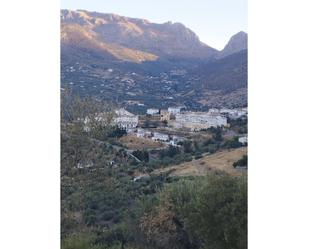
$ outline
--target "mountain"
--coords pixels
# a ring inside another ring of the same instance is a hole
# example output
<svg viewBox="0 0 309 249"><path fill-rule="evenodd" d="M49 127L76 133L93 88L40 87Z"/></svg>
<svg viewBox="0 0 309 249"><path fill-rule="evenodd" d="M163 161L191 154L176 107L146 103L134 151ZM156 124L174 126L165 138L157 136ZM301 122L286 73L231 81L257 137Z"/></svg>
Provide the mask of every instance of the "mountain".
<svg viewBox="0 0 309 249"><path fill-rule="evenodd" d="M247 35L243 32L234 35L222 51L218 51L201 42L196 34L182 24L169 22L161 24L152 23L147 20L125 17L113 14L105 14L80 10L75 11L67 10L61 10L61 84L63 88L69 87L75 93L81 96L93 96L116 104L130 111L143 113L147 107L165 108L169 106L185 105L189 110L203 110L209 107L232 107L245 106L247 102Z"/></svg>
<svg viewBox="0 0 309 249"><path fill-rule="evenodd" d="M116 60L133 62L154 61L160 59L176 59L180 58L187 59L208 59L214 57L218 51L201 42L195 33L180 23L176 23L168 22L161 24L152 23L143 19L130 18L112 14L106 14L81 10L74 11L70 10L61 10L61 42L63 49L71 47L90 50L107 55Z"/></svg>
<svg viewBox="0 0 309 249"><path fill-rule="evenodd" d="M232 54L225 57L198 67L193 73L201 78L202 78L206 88L213 90L222 90L227 93L238 89L247 87L247 50L245 49L238 52Z"/></svg>
<svg viewBox="0 0 309 249"><path fill-rule="evenodd" d="M227 45L225 46L223 50L218 53L217 58L222 58L227 56L238 52L243 50L247 50L247 41L248 43L247 33L241 31L231 37Z"/></svg>

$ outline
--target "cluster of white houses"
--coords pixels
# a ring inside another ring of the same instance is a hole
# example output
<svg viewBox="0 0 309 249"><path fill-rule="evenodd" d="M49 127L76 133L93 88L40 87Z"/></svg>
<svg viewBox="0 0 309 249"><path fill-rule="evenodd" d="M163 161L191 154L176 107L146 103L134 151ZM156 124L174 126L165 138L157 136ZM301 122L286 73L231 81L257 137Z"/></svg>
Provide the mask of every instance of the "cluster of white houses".
<svg viewBox="0 0 309 249"><path fill-rule="evenodd" d="M138 115L135 115L127 111L123 108L122 108L115 110L114 116L112 120L113 123L120 128L124 129L129 133L133 132L135 131L137 126L138 126L139 119ZM107 122L108 118L107 115L102 114L104 113L100 113L96 115L95 120L99 122ZM91 121L89 117L84 118L84 130L88 132L90 131L90 126L89 124Z"/></svg>
<svg viewBox="0 0 309 249"><path fill-rule="evenodd" d="M189 129L192 131L198 131L203 129L207 129L211 127L220 127L227 126L227 118L238 118L247 115L247 108L235 109L211 109L207 112L196 112L182 111L184 107L170 107L166 110L161 110L153 108L147 110L147 114L158 117L162 121L166 121L169 126L176 128L182 128ZM115 116L112 121L120 128L125 129L129 133L137 132L136 133L138 137L152 137L153 140L168 141L167 137L160 133L155 132L154 134L150 134L146 131L141 129L135 130L138 126L139 122L139 116L131 113L127 111L123 108L115 110Z"/></svg>
<svg viewBox="0 0 309 249"><path fill-rule="evenodd" d="M202 129L206 129L212 127L218 127L227 126L227 118L234 119L240 118L247 115L247 108L229 109L225 108L219 109L211 109L207 112L184 112L183 109L185 107L170 107L166 110L152 109L148 109L147 112L148 115L160 115L161 121L167 121L169 125L175 128L186 128L192 131L197 131Z"/></svg>
<svg viewBox="0 0 309 249"><path fill-rule="evenodd" d="M147 109L147 115L160 116L160 121L166 121L171 126L175 128L184 128L189 129L192 131L197 131L208 128L213 127L218 127L227 126L227 118L235 119L247 115L247 108L233 109L229 109L225 108L221 109L211 109L207 112L195 112L181 111L185 108L182 106L177 107L170 107L166 110L162 110L154 108ZM131 113L122 108L116 111L115 123L121 128L126 129L127 132L132 132L138 125L139 120L138 116Z"/></svg>
<svg viewBox="0 0 309 249"><path fill-rule="evenodd" d="M227 109L229 108L216 109L214 108L209 110L209 113L216 114L220 114L229 117L231 119L235 119L240 118L247 115L247 108Z"/></svg>
<svg viewBox="0 0 309 249"><path fill-rule="evenodd" d="M128 132L133 132L138 125L139 119L138 115L135 115L127 111L123 108L116 110L115 113L116 115L114 119L115 124L120 128L124 129Z"/></svg>
<svg viewBox="0 0 309 249"><path fill-rule="evenodd" d="M174 135L170 136L170 135L158 132L153 132L140 128L138 128L136 134L137 137L142 138L151 139L155 141L163 142L164 143L173 145L177 145L179 142L184 141L184 138Z"/></svg>
<svg viewBox="0 0 309 249"><path fill-rule="evenodd" d="M183 113L180 113L176 114L176 116L175 121L171 123L175 128L186 128L191 130L192 131L196 131L209 128L212 127L218 127L227 126L227 119L226 117L219 114L215 114L202 112L187 112Z"/></svg>

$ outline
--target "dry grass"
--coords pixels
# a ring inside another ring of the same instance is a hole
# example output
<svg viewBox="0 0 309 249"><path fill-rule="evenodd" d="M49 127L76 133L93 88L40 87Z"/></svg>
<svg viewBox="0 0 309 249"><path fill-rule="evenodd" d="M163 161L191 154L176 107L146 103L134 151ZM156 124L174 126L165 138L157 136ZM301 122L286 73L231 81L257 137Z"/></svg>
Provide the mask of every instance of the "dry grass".
<svg viewBox="0 0 309 249"><path fill-rule="evenodd" d="M159 148L163 146L161 143L154 141L150 140L152 139L139 138L135 136L124 136L119 139L119 143L120 142L129 149L135 150L148 149L154 149Z"/></svg>
<svg viewBox="0 0 309 249"><path fill-rule="evenodd" d="M238 170L233 167L233 163L242 158L242 156L247 154L247 147L242 147L240 148L234 149L221 151L210 155L207 155L200 159L189 162L183 163L182 164L168 167L154 171L155 174L166 172L170 172L170 176L192 176L203 175L210 171L218 170L223 171L229 174L234 176L242 174L241 170Z"/></svg>

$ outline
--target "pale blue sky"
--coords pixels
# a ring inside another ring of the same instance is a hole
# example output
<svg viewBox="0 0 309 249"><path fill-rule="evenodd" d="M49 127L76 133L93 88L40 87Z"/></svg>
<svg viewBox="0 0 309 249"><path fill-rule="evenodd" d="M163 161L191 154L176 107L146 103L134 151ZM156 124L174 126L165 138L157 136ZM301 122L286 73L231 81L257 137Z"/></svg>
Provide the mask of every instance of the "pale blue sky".
<svg viewBox="0 0 309 249"><path fill-rule="evenodd" d="M181 22L196 33L203 42L219 50L223 48L231 36L240 31L247 31L247 0L61 0L61 9L82 9L106 13L112 13L126 16L146 19L152 22L161 23L168 21L177 22Z"/></svg>

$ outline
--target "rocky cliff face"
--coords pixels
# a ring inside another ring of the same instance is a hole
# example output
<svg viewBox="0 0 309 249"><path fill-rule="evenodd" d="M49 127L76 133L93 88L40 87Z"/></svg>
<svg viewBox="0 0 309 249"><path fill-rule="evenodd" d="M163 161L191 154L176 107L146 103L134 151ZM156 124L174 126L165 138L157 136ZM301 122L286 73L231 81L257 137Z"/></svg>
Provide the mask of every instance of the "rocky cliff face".
<svg viewBox="0 0 309 249"><path fill-rule="evenodd" d="M85 47L111 54L112 56L121 60L125 60L137 62L156 60L159 58L173 58L196 59L208 59L213 57L217 54L216 50L201 42L195 33L180 23L173 23L169 22L161 24L152 23L146 20L125 17L112 14L105 14L80 10L76 11L66 10L61 10L61 33L62 45L80 47Z"/></svg>
<svg viewBox="0 0 309 249"><path fill-rule="evenodd" d="M223 50L218 53L217 58L222 58L230 55L247 49L247 41L248 43L247 33L246 33L242 31L240 32L239 32L230 38L229 42L228 43Z"/></svg>

